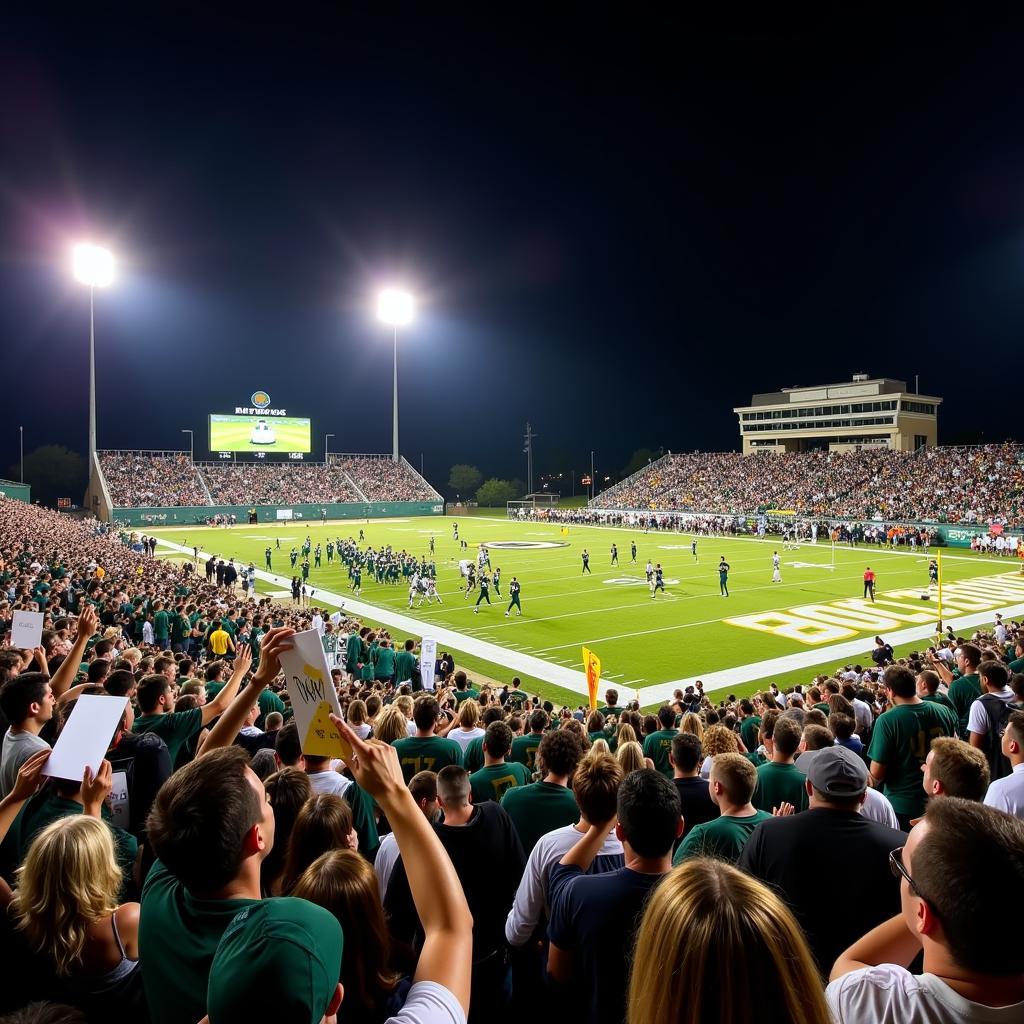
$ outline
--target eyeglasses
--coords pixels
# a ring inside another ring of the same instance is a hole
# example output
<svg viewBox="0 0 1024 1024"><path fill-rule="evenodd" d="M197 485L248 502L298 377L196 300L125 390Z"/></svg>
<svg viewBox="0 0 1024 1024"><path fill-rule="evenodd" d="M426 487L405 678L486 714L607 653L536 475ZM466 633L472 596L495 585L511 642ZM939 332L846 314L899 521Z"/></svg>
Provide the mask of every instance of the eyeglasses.
<svg viewBox="0 0 1024 1024"><path fill-rule="evenodd" d="M920 898L925 899L911 876L903 864L903 848L897 848L889 853L889 863L892 874L896 878L902 878L906 880L912 892Z"/></svg>

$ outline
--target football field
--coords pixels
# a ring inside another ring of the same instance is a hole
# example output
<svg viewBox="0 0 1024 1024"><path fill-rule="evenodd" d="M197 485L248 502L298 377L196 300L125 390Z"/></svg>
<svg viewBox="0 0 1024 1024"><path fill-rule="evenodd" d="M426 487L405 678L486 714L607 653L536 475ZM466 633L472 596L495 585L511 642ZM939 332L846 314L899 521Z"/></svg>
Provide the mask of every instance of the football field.
<svg viewBox="0 0 1024 1024"><path fill-rule="evenodd" d="M352 595L346 568L336 560L311 569L312 604L335 606L341 597L350 613L387 626L395 637L434 636L464 666L505 682L517 673L528 686L556 700L578 704L586 690L581 664L581 646L590 647L602 661L602 682L651 706L698 677L708 692L749 693L772 681L786 686L851 663L869 664L874 635L880 634L900 652L928 646L938 617L937 592L928 586L928 557L905 550L807 544L785 551L778 539L697 537L697 557L691 551L691 534L573 526L565 534L559 526L479 517L457 519L467 550L452 538L452 517L422 519L264 524L226 529L195 527L152 531L170 543L265 567L264 549L272 547L272 569L259 584L259 592L282 596L293 573L287 555L309 535L313 545L365 533L365 543L427 556L432 535L441 605L424 603L409 610L407 584L380 585L364 575L361 595ZM943 619L962 632L990 623L995 609L1024 615L1024 580L1017 562L949 548L942 555ZM475 557L480 543L488 544L492 568L501 567L501 595L476 606L477 591L466 598L458 560ZM666 590L652 599L643 570L648 559L663 566ZM511 576L520 580L523 617L505 617ZM864 600L862 576L868 565L876 572L876 601ZM719 557L729 562L728 598L720 593ZM782 582L772 582L772 554L779 551ZM582 572L582 550L590 551L590 573ZM611 544L618 547L618 566L611 565ZM636 562L631 561L631 543L637 546Z"/></svg>

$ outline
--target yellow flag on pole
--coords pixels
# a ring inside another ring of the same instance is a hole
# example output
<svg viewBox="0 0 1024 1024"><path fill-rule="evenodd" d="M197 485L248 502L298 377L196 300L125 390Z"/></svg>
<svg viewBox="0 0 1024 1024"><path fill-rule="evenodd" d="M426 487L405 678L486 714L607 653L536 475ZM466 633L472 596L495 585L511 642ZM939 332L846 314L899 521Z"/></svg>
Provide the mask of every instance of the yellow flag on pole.
<svg viewBox="0 0 1024 1024"><path fill-rule="evenodd" d="M582 647L582 657L584 669L587 678L590 708L596 710L598 703L598 693L601 671L601 662L597 655L587 647Z"/></svg>

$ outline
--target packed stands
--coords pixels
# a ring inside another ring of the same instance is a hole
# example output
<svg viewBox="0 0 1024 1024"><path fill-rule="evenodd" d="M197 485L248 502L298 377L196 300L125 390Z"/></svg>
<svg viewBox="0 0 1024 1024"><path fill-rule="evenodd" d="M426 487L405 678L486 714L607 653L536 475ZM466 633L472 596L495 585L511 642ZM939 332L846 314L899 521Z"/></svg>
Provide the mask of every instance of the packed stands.
<svg viewBox="0 0 1024 1024"><path fill-rule="evenodd" d="M404 460L396 463L386 456L332 456L329 464L302 462L241 462L193 463L187 454L175 452L104 451L97 454L114 508L225 505L286 505L304 503L379 501L425 501L440 500L435 490Z"/></svg>
<svg viewBox="0 0 1024 1024"><path fill-rule="evenodd" d="M388 456L343 455L331 457L331 464L346 472L368 501L430 501L440 497L429 485L404 459L396 463Z"/></svg>
<svg viewBox="0 0 1024 1024"><path fill-rule="evenodd" d="M153 558L139 536L0 498L0 631L6 636L14 610L44 612L43 644L35 650L0 649L0 706L7 722L0 762L0 900L8 909L0 939L0 1015L46 1000L18 1019L168 1024L246 1020L257 997L261 1016L287 1021L345 1019L456 1024L569 1014L595 1024L723 1019L803 1022L1019 1020L1024 1009L1024 957L1015 916L992 893L1024 888L1024 675L1024 628L1004 622L897 659L883 644L869 666L849 665L784 691L772 684L750 698L713 700L695 683L647 716L611 688L597 712L533 701L520 684L475 686L444 652L431 670L437 689L420 695L415 645L344 616L327 623L305 598L286 606L203 579L193 566ZM292 722L279 659L292 634L318 623L348 659L332 676L344 718L334 722L357 754L348 765L306 753ZM131 698L96 777L44 779L45 760L83 693ZM989 700L1007 705L1002 737L990 727ZM840 897L822 899L822 871L843 881ZM927 750L900 721L909 716L934 739ZM110 814L116 767L126 786Z"/></svg>
<svg viewBox="0 0 1024 1024"><path fill-rule="evenodd" d="M333 466L305 463L259 463L226 462L202 465L202 473L208 487L213 504L222 505L273 504L293 504L307 502L352 502L361 500L344 473Z"/></svg>
<svg viewBox="0 0 1024 1024"><path fill-rule="evenodd" d="M97 454L113 504L117 507L180 506L207 505L209 500L198 469L187 454L171 452L119 451L102 451Z"/></svg>
<svg viewBox="0 0 1024 1024"><path fill-rule="evenodd" d="M903 521L1024 524L1024 447L1010 443L969 448L928 448L912 453L883 449L866 449L858 451L743 455L734 452L670 454L598 495L591 503L593 508L716 513L750 513L768 509L790 510L806 516Z"/></svg>

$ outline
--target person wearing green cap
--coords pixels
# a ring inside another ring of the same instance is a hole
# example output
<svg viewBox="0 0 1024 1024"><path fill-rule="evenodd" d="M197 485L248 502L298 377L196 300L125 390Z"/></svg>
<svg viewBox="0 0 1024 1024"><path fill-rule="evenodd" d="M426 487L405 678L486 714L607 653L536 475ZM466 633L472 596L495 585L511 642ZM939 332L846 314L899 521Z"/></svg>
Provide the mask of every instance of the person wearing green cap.
<svg viewBox="0 0 1024 1024"><path fill-rule="evenodd" d="M320 1024L325 1017L333 1019L342 1001L343 991L339 978L343 949L343 932L338 920L328 911L303 899L280 897L266 899L239 912L226 927L211 965L207 993L207 1021L211 1024L252 1024L252 998L258 993L260 1018L292 1024Z"/></svg>
<svg viewBox="0 0 1024 1024"><path fill-rule="evenodd" d="M210 732L198 758L172 775L158 792L147 822L147 841L157 857L142 887L139 935L140 958L147 963L142 975L152 1024L178 1024L200 1020L204 1014L210 967L222 934L235 915L261 900L260 865L274 845L274 815L262 782L250 768L248 754L232 742L261 691L276 677L280 669L279 654L290 646L294 630L282 628L269 631L263 640L259 670L245 689L229 705Z"/></svg>

